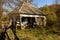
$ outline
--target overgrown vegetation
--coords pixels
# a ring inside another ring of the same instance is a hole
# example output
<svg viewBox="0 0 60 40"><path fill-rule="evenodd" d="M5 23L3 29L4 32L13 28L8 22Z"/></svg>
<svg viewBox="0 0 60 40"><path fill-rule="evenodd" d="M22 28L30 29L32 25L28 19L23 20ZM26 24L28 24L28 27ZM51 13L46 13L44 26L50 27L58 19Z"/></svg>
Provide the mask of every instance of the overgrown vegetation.
<svg viewBox="0 0 60 40"><path fill-rule="evenodd" d="M38 28L39 27L32 29L33 28L21 30L16 30L16 33L19 39L22 40L60 40L60 27L57 26L58 21L57 18L58 18L56 14L56 9L55 11L51 11L51 9L47 6L44 7L39 9L42 11L47 14L47 27L43 28L45 27L40 28L42 27ZM1 22L2 21L6 23L8 21L9 17L6 15L2 15L0 21ZM7 31L9 36L11 39L12 40L14 40L14 35L11 30L9 30ZM1 24L1 23L0 22L0 24Z"/></svg>
<svg viewBox="0 0 60 40"><path fill-rule="evenodd" d="M38 28L39 27L32 29L33 28L21 30L16 30L16 33L19 39L22 40L60 40L60 3L59 5L55 5L47 6L47 5L41 8L38 8L45 13L46 14L47 14L46 18L47 16L47 25L48 26L44 27L40 28L42 27ZM3 1L1 0L0 3L1 3L0 6L0 29L3 22L5 25L8 24L9 16L8 15L4 15L3 13L2 4L1 2ZM11 39L12 40L14 40L14 35L11 30L7 30L7 32L9 36ZM0 30L0 34L1 32L3 30ZM11 6L10 4L9 6ZM19 5L20 5L20 4L19 3ZM10 14L10 16L11 16L11 15ZM13 17L13 16L12 15L12 17Z"/></svg>
<svg viewBox="0 0 60 40"><path fill-rule="evenodd" d="M57 23L57 16L55 12L56 11L51 11L51 7L50 9L47 5L39 9L42 11L46 14L47 14L46 19L47 17L47 25L50 26L58 24ZM54 10L54 9L53 8L53 10Z"/></svg>
<svg viewBox="0 0 60 40"><path fill-rule="evenodd" d="M42 11L46 14L47 14L46 19L47 17L47 25L49 28L50 30L50 27L52 31L55 32L60 32L60 26L59 28L60 24L60 17L59 19L60 15L58 15L60 12L57 10L60 9L59 5L58 4L56 5L47 6L47 5L39 9Z"/></svg>
<svg viewBox="0 0 60 40"><path fill-rule="evenodd" d="M41 29L42 28L36 28L34 29L30 28L30 29L18 30L16 30L16 33L19 39L22 40L60 40L60 37L58 33L51 32L53 31L50 29L45 28ZM7 31L10 33L8 33L11 39L13 40L14 38L13 39L14 36L11 30Z"/></svg>

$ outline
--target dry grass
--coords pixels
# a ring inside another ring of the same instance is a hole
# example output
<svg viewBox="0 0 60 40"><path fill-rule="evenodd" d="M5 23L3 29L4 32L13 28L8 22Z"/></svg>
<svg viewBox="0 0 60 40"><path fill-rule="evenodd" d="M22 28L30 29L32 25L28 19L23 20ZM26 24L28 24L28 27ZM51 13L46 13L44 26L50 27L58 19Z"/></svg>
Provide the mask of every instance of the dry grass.
<svg viewBox="0 0 60 40"><path fill-rule="evenodd" d="M39 28L38 29L36 28L34 29L28 29L20 30L16 30L16 33L19 39L22 40L60 40L60 36L48 30ZM14 39L13 35L14 36L11 30L7 31L10 33L8 33L11 39Z"/></svg>

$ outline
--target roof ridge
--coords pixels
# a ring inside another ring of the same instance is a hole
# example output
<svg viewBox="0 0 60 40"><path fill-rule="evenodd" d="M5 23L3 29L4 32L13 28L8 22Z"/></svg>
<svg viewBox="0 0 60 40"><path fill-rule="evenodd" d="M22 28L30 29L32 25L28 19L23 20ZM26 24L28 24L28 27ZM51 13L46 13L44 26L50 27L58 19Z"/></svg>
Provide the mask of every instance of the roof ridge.
<svg viewBox="0 0 60 40"><path fill-rule="evenodd" d="M21 10L25 2L23 2L22 6L20 7L19 14Z"/></svg>
<svg viewBox="0 0 60 40"><path fill-rule="evenodd" d="M29 4L33 6L33 7L37 9L37 7L36 7L32 4L28 2L23 2L22 6L20 7L19 14L21 10L24 5L28 5Z"/></svg>

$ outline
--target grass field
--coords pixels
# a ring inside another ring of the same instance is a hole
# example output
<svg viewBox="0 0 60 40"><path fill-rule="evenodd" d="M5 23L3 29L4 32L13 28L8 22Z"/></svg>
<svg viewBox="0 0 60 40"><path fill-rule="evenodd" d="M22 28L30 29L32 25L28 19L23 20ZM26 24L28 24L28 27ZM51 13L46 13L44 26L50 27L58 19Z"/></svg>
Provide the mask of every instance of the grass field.
<svg viewBox="0 0 60 40"><path fill-rule="evenodd" d="M18 30L16 30L16 33L19 39L22 40L60 40L60 36L50 30L43 28L45 29L37 28L33 28L35 29L30 28L30 29ZM12 40L14 39L14 36L11 30L8 30L8 34L11 39Z"/></svg>

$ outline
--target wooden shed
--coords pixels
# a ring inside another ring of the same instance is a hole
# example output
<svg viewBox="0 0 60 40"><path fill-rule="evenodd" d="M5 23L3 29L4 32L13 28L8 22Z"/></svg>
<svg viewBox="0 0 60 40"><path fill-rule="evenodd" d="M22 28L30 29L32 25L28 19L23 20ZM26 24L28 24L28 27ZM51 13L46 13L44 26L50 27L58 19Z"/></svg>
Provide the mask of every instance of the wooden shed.
<svg viewBox="0 0 60 40"><path fill-rule="evenodd" d="M45 14L42 12L37 8L35 6L28 2L24 2L21 7L17 10L15 8L14 12L10 12L13 14L15 15L13 16L17 19L16 20L17 25L19 23L21 28L24 29L26 27L30 26L33 27L34 25L45 26L46 26L46 14ZM17 16L16 17L16 15L17 15ZM31 25L32 25L33 26L31 26Z"/></svg>

